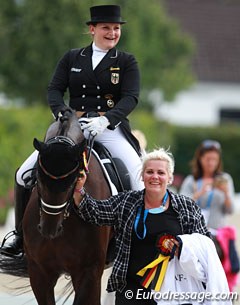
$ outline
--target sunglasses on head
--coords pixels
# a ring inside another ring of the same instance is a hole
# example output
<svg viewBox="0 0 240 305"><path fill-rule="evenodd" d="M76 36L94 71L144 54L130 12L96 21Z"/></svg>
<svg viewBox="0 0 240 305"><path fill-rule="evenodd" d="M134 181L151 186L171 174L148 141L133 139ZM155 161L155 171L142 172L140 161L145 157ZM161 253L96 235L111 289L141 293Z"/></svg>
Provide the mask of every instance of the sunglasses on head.
<svg viewBox="0 0 240 305"><path fill-rule="evenodd" d="M212 140L206 140L202 142L202 147L207 149L210 148L214 148L218 150L221 150L221 146L219 142Z"/></svg>

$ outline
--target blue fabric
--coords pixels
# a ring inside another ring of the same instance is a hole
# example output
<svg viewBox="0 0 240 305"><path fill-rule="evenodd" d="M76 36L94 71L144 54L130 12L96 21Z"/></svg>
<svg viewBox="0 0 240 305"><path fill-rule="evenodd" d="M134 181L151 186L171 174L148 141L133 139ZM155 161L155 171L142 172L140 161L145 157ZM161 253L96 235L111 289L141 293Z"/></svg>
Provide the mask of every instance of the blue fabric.
<svg viewBox="0 0 240 305"><path fill-rule="evenodd" d="M235 240L229 240L229 257L231 265L231 269L232 273L238 273L240 269L240 264L238 255L235 244Z"/></svg>

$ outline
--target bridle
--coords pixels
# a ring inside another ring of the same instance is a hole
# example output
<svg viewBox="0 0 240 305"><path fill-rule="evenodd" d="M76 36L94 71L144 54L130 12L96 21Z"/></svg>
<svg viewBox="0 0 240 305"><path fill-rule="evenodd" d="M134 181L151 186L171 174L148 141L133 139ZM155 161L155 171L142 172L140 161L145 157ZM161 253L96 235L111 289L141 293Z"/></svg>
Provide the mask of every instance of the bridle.
<svg viewBox="0 0 240 305"><path fill-rule="evenodd" d="M45 167L43 165L41 161L41 157L39 157L38 162L40 167L44 173L45 174L48 176L52 179L56 180L63 179L67 177L76 171L79 167L79 162L77 162L77 165L70 171L63 175L57 176L53 175L47 171Z"/></svg>
<svg viewBox="0 0 240 305"><path fill-rule="evenodd" d="M40 215L42 211L47 214L55 216L61 214L64 210L64 219L69 216L68 208L70 204L73 192L72 193L71 192L69 197L65 202L60 205L52 205L47 203L43 200L39 191L38 189L38 192L40 200ZM44 167L42 163L40 154L39 153L38 162L38 163L40 167L44 174L48 176L51 179L56 180L60 180L68 177L74 173L76 172L78 173L72 184L68 187L73 189L74 191L74 186L76 183L79 174L80 168L80 161L77 161L77 162L76 166L65 174L57 176L56 176L52 174ZM69 138L64 136L57 136L52 138L50 138L47 142L46 140L46 144L60 144L69 146L73 146L77 145Z"/></svg>
<svg viewBox="0 0 240 305"><path fill-rule="evenodd" d="M40 206L40 211L42 211L49 215L57 216L58 215L62 213L65 208L64 216L64 219L69 216L68 209L70 202L70 198L65 202L61 205L54 206L46 203L40 198L41 205ZM55 211L56 212L51 212L51 210Z"/></svg>

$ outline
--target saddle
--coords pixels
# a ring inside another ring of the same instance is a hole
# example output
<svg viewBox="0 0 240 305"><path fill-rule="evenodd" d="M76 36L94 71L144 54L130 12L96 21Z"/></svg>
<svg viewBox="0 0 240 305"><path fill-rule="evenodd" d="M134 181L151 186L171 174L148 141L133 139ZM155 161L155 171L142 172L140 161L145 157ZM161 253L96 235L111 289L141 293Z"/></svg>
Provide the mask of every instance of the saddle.
<svg viewBox="0 0 240 305"><path fill-rule="evenodd" d="M120 192L126 190L131 190L131 186L129 174L127 169L124 163L118 158L113 158L110 153L104 145L99 142L94 142L93 147L93 148L97 153L100 159L102 164L105 168L109 176L111 181L115 186L118 192Z"/></svg>

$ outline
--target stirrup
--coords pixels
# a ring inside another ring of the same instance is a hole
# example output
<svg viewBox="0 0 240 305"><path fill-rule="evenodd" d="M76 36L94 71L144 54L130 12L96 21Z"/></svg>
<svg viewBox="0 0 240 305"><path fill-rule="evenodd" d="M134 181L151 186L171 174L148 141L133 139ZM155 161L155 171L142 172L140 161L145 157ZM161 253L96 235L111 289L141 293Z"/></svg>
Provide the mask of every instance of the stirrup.
<svg viewBox="0 0 240 305"><path fill-rule="evenodd" d="M17 236L18 234L17 230L13 230L13 231L8 232L5 236L1 244L0 250L0 254L11 257L20 258L22 258L24 256L24 252L23 250L17 254L7 252L3 251L2 250L3 247L5 243L9 238L13 236Z"/></svg>
<svg viewBox="0 0 240 305"><path fill-rule="evenodd" d="M11 237L17 235L17 230L13 230L13 231L8 232L5 236L1 244L0 251L1 249L4 245L7 240Z"/></svg>

